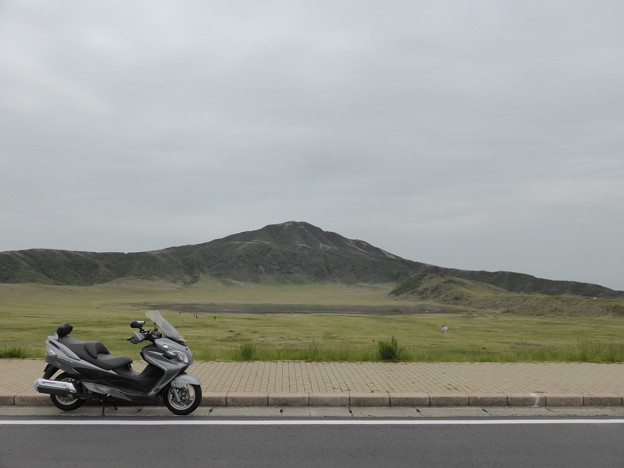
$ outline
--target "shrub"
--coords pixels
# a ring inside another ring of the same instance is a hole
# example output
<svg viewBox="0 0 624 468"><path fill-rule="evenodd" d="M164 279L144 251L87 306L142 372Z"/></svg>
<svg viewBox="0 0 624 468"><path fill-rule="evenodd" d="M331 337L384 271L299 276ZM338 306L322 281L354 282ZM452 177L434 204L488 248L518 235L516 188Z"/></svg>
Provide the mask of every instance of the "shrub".
<svg viewBox="0 0 624 468"><path fill-rule="evenodd" d="M243 343L239 348L238 352L240 360L247 361L252 361L256 359L257 355L257 350L255 346L251 343Z"/></svg>
<svg viewBox="0 0 624 468"><path fill-rule="evenodd" d="M384 341L382 340L378 341L378 348L379 358L383 361L399 361L404 350L404 348L398 346L397 339L392 335L390 342Z"/></svg>

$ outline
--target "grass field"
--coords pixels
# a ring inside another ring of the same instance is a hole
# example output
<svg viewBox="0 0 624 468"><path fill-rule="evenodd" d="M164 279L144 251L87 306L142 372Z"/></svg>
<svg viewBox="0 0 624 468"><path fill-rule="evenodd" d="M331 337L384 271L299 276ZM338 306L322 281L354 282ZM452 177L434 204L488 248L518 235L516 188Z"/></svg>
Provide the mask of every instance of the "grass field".
<svg viewBox="0 0 624 468"><path fill-rule="evenodd" d="M400 360L436 361L558 361L624 362L624 318L614 314L588 315L543 314L539 311L528 310L521 314L492 309L481 309L394 298L388 294L394 285L311 285L279 286L226 283L206 279L189 287L166 283L128 280L87 287L20 284L0 284L0 356L42 357L45 337L52 334L61 321L74 324L73 336L85 340L102 340L113 354L123 354L139 360L138 348L125 340L134 332L129 328L130 321L142 319L144 311L155 306L172 311L162 312L187 339L196 359L205 360L263 359L268 360L294 359L316 361L346 360L353 361L379 360L379 341L388 341L395 336L401 351ZM446 335L439 332L442 325L450 327Z"/></svg>

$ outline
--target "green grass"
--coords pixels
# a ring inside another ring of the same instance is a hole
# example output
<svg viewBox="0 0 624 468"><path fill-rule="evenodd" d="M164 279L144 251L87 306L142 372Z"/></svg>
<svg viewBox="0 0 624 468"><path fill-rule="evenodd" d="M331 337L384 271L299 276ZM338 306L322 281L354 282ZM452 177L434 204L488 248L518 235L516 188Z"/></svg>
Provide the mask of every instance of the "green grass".
<svg viewBox="0 0 624 468"><path fill-rule="evenodd" d="M392 351L388 352L388 342L380 340L377 346L342 346L309 344L296 347L292 346L280 347L248 343L236 348L202 348L194 354L196 360L265 361L290 360L313 362L347 361L354 362L387 361L400 362L574 362L615 363L624 362L624 342L603 343L586 341L568 345L532 347L528 348L512 347L495 352L474 348L437 348L433 346L420 346L416 345L404 346L397 342L399 353ZM379 343L384 343L380 348Z"/></svg>
<svg viewBox="0 0 624 468"><path fill-rule="evenodd" d="M299 285L295 286L247 285L234 282L225 283L206 279L191 286L181 286L163 282L123 281L88 287L17 284L0 284L0 357L43 357L45 337L54 333L59 323L68 321L74 325L72 336L85 340L102 340L113 354L127 355L138 361L140 347L125 341L132 333L128 323L141 318L151 304L168 305L183 312L162 312L186 338L197 360L293 360L316 361L381 361L379 341L391 344L394 336L401 361L517 362L530 361L624 362L624 316L613 314L566 315L561 312L569 298L557 298L560 308L550 313L540 309L529 309L521 313L507 313L495 308L473 308L391 297L388 293L394 285ZM248 307L259 304L266 312L291 310L295 313L225 313L214 310ZM211 306L212 313L199 313L198 318L189 310L199 306ZM441 310L445 313L404 314L402 310ZM606 300L588 300L588 305L606 304L609 308L618 305ZM312 314L297 313L311 308L327 312ZM366 312L359 314L336 313L342 309ZM440 334L441 325L449 326L448 334Z"/></svg>
<svg viewBox="0 0 624 468"><path fill-rule="evenodd" d="M16 345L10 346L4 345L0 350L0 358L25 358L32 357L35 353L31 350L21 345Z"/></svg>

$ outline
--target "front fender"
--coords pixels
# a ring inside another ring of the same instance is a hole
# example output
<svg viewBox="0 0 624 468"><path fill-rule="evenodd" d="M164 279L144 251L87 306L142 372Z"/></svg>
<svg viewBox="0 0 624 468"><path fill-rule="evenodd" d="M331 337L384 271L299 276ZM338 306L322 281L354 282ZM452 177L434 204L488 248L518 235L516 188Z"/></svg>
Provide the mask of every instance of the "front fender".
<svg viewBox="0 0 624 468"><path fill-rule="evenodd" d="M171 384L173 387L180 388L188 384L201 386L200 382L195 376L188 374L181 374L172 381Z"/></svg>

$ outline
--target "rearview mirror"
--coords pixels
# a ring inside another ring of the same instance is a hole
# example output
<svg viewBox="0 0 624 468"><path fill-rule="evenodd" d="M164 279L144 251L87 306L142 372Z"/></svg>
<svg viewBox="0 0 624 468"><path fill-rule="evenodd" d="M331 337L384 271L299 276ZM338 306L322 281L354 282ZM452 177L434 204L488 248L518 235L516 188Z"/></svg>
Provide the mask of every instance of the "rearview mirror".
<svg viewBox="0 0 624 468"><path fill-rule="evenodd" d="M135 328L142 329L145 324L145 321L133 321L130 325L131 328Z"/></svg>

